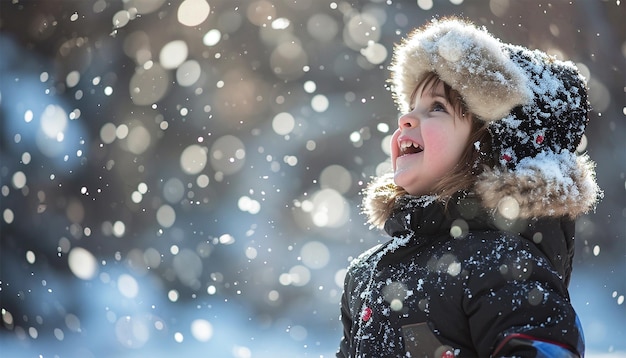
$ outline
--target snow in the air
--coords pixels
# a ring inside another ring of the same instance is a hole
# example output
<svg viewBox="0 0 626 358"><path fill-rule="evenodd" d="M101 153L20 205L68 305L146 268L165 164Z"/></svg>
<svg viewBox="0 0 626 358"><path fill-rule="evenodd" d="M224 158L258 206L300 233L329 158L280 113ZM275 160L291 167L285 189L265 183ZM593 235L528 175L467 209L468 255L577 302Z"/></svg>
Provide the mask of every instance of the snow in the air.
<svg viewBox="0 0 626 358"><path fill-rule="evenodd" d="M15 357L138 357L205 356L247 358L268 357L333 357L342 334L339 307L347 268L389 238L369 227L360 213L361 193L373 177L389 171L389 143L399 115L389 92L389 64L393 48L407 32L437 16L461 14L509 42L540 49L561 59L571 59L588 81L592 115L579 150L597 162L598 182L605 196L595 211L578 219L571 299L581 318L587 342L587 358L625 356L626 230L624 123L626 108L623 102L624 37L619 16L625 6L618 1L586 2L438 1L363 0L359 1L278 0L90 1L13 1L0 2L0 354ZM391 310L402 310L405 300L423 289L393 281L376 283ZM521 166L551 176L564 194L571 189L567 177L540 159ZM431 261L432 267L453 276L462 275L463 264L451 254ZM514 222L519 214L519 203L509 196L496 207L502 217ZM539 285L518 298L539 305L545 294ZM464 49L451 41L439 54L448 59L457 58ZM460 219L450 226L450 236L463 237L468 225ZM377 258L406 244L408 236L395 238ZM569 111L578 105L564 98L549 104ZM553 86L543 80L533 90L549 93ZM523 263L500 270L524 270ZM428 311L427 300L419 308Z"/></svg>

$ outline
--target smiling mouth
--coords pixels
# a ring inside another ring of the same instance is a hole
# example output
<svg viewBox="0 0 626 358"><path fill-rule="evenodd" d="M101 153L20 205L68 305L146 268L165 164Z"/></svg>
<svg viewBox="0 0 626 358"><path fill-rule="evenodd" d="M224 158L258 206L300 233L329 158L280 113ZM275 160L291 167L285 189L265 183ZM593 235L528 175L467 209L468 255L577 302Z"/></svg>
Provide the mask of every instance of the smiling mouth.
<svg viewBox="0 0 626 358"><path fill-rule="evenodd" d="M419 153L423 151L423 147L416 143L412 141L408 140L404 140L400 142L399 149L400 149L399 153L399 157L406 155Z"/></svg>

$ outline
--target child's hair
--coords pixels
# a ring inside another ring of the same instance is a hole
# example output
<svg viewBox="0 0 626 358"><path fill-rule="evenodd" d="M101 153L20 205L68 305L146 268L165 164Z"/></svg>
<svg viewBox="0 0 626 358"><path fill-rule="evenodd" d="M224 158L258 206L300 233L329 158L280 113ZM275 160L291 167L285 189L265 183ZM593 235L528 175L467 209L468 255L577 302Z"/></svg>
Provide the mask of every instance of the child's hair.
<svg viewBox="0 0 626 358"><path fill-rule="evenodd" d="M445 176L436 183L432 192L440 200L446 202L456 193L463 190L471 191L478 176L484 170L485 166L493 166L493 160L491 154L491 136L488 130L488 122L483 121L475 115L469 112L465 103L459 93L439 77L436 73L430 72L420 81L416 84L410 98L413 104L420 88L434 90L443 83L445 97L453 107L455 116L464 121L471 121L471 128L470 135L457 165ZM392 191L385 202L386 206L380 213L384 215L378 219L384 220L393 209L396 204L396 199L409 193L403 188L394 184L392 188L387 187L386 190ZM371 222L378 225L382 223ZM370 218L376 222L376 218Z"/></svg>

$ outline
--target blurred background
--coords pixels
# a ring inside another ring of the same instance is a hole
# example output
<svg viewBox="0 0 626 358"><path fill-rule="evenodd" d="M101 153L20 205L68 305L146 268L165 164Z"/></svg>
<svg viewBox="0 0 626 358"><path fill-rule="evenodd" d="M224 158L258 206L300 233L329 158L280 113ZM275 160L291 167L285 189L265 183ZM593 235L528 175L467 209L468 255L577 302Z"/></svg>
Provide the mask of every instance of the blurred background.
<svg viewBox="0 0 626 358"><path fill-rule="evenodd" d="M460 15L482 26L504 41L535 48L576 63L587 78L593 111L585 140L588 152L597 163L597 178L606 195L595 212L578 219L571 297L585 328L588 357L626 357L626 137L626 5L620 1L424 0L411 1L245 0L1 0L0 5L0 348L3 357L333 357L342 332L338 308L346 266L354 256L387 238L367 226L360 212L360 192L372 176L389 169L387 145L398 115L386 83L392 48L406 33L435 16Z"/></svg>

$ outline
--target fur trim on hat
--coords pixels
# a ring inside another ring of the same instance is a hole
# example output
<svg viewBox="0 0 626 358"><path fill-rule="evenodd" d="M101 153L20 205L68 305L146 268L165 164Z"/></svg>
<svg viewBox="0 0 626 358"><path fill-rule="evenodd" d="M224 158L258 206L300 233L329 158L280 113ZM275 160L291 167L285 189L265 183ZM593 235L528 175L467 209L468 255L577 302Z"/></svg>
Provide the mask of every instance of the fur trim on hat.
<svg viewBox="0 0 626 358"><path fill-rule="evenodd" d="M507 51L503 51L502 43L483 29L479 29L470 23L455 19L435 20L412 33L396 47L391 66L392 75L391 80L395 101L403 113L409 112L411 95L415 87L428 72L434 72L445 82L460 93L470 111L485 121L491 121L503 118L515 107L529 102L532 97L526 78L521 70L509 57Z"/></svg>

